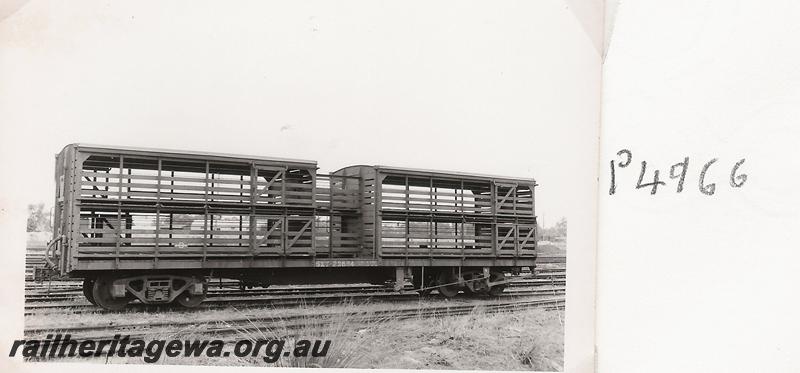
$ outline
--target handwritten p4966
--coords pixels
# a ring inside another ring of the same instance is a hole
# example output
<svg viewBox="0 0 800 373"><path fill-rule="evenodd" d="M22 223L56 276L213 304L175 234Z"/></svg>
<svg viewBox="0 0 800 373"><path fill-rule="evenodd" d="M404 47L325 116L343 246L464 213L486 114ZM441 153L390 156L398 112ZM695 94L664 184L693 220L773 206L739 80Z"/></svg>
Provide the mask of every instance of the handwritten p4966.
<svg viewBox="0 0 800 373"><path fill-rule="evenodd" d="M609 195L613 195L617 193L617 175L618 169L623 169L631 166L633 159L633 155L631 151L627 149L622 149L616 153L617 159L610 161L610 180ZM645 182L647 170L647 161L642 160L638 177L638 180L635 185L635 189L650 189L650 195L656 195L659 186L665 186L668 182L662 181L660 170L656 169L652 171L653 173L651 182ZM681 161L670 166L668 176L670 180L677 180L675 191L677 194L683 192L687 174L689 173L690 167L695 162L690 162L690 157L687 156ZM706 175L712 167L726 167L721 165L716 165L719 158L713 158L704 163L699 173L698 189L702 194L710 196L715 194L717 186L716 182L706 181ZM731 188L740 188L747 182L747 175L742 173L741 169L745 161L744 157L730 167L729 177L727 181Z"/></svg>

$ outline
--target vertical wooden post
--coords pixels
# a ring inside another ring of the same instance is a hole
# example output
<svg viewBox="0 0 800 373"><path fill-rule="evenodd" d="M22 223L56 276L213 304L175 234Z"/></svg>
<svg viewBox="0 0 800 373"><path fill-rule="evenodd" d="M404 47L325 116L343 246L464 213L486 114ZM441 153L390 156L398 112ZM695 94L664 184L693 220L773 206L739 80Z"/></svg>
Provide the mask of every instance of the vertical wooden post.
<svg viewBox="0 0 800 373"><path fill-rule="evenodd" d="M282 171L281 178L281 201L284 207L286 207L287 203L286 186L286 181L288 174L288 167L284 166Z"/></svg>
<svg viewBox="0 0 800 373"><path fill-rule="evenodd" d="M429 208L431 213L435 212L434 194L433 179L431 176L429 179Z"/></svg>
<svg viewBox="0 0 800 373"><path fill-rule="evenodd" d="M114 268L117 269L119 268L119 262L120 240L121 228L122 224L121 213L121 209L123 196L122 192L123 188L123 176L124 156L120 155L119 164L118 194L117 209L117 215L116 232L115 237L116 235L115 254L115 263ZM158 257L157 255L155 259L157 264Z"/></svg>
<svg viewBox="0 0 800 373"><path fill-rule="evenodd" d="M490 199L492 215L496 215L497 213L497 188L495 183L493 179L490 184Z"/></svg>
<svg viewBox="0 0 800 373"><path fill-rule="evenodd" d="M456 204L455 212L459 213L463 215L465 213L464 204L464 183L463 179L461 180L460 181L460 188L457 192L455 198L455 206ZM459 201L459 197L460 199L460 204Z"/></svg>
<svg viewBox="0 0 800 373"><path fill-rule="evenodd" d="M287 245L287 240L286 238L289 227L289 222L288 217L284 214L281 218L281 250L282 266L285 266L286 255Z"/></svg>
<svg viewBox="0 0 800 373"><path fill-rule="evenodd" d="M162 160L160 156L157 161L158 165L156 180L156 219L155 226L156 230L155 234L154 253L157 257L160 249L159 237L160 239L160 220L161 198L161 186L162 164Z"/></svg>
<svg viewBox="0 0 800 373"><path fill-rule="evenodd" d="M328 179L329 179L329 199L328 232L329 230L328 239L329 240L328 247L328 257L333 258L334 232L334 195L333 191L335 183L335 175L330 175ZM345 181L342 177L342 191L346 190L345 189ZM343 225L344 223L342 218L340 218L341 231L343 231Z"/></svg>
<svg viewBox="0 0 800 373"><path fill-rule="evenodd" d="M515 254L515 258L519 256L520 247L519 246L519 223L518 218L514 218L514 242Z"/></svg>
<svg viewBox="0 0 800 373"><path fill-rule="evenodd" d="M433 212L435 211L434 202L434 196L433 177L429 177L429 231L428 229L429 237L429 257L433 257L434 235L434 229Z"/></svg>
<svg viewBox="0 0 800 373"><path fill-rule="evenodd" d="M428 227L429 241L428 247L429 255L432 259L433 253L433 216L429 215Z"/></svg>
<svg viewBox="0 0 800 373"><path fill-rule="evenodd" d="M514 217L518 215L517 210L517 191L518 185L514 184L512 191L512 209L514 213Z"/></svg>
<svg viewBox="0 0 800 373"><path fill-rule="evenodd" d="M496 217L493 218L492 227L492 253L493 257L496 257L498 253L498 227Z"/></svg>
<svg viewBox="0 0 800 373"><path fill-rule="evenodd" d="M252 266L255 259L256 253L256 235L257 219L252 209L250 210L248 227L249 235L249 247L251 266ZM242 217L240 214L240 220ZM240 228L241 233L242 228Z"/></svg>
<svg viewBox="0 0 800 373"><path fill-rule="evenodd" d="M375 172L375 186L374 184L375 192L375 216L374 218L375 222L373 227L374 231L374 251L373 258L381 256L382 252L382 191L383 175L381 175L380 171L376 169Z"/></svg>
<svg viewBox="0 0 800 373"><path fill-rule="evenodd" d="M404 240L405 244L405 255L407 259L409 255L410 243L410 222L408 214L406 214L405 219Z"/></svg>
<svg viewBox="0 0 800 373"><path fill-rule="evenodd" d="M464 259L466 255L465 249L466 245L465 240L466 220L462 215L461 223L460 238L461 242L460 242L462 257L462 259Z"/></svg>
<svg viewBox="0 0 800 373"><path fill-rule="evenodd" d="M316 258L317 252L316 250L317 246L316 242L317 232L317 205L315 195L316 197L316 170L313 171L309 170L309 173L311 177L311 192L310 196L312 203L312 214L310 226L311 234L311 245L312 265L316 267ZM330 189L332 190L332 185Z"/></svg>
<svg viewBox="0 0 800 373"><path fill-rule="evenodd" d="M409 177L405 175L405 187L404 185L405 193L405 223L404 236L405 256L408 260L410 245L410 221L409 217L410 205L410 192Z"/></svg>
<svg viewBox="0 0 800 373"><path fill-rule="evenodd" d="M209 196L209 178L210 166L208 160L205 163L204 191L204 217L203 228L202 251L202 255L201 267L205 267L207 259L208 234L208 228L209 224L208 220L209 216L208 210Z"/></svg>
<svg viewBox="0 0 800 373"><path fill-rule="evenodd" d="M256 243L257 221L252 204L252 180L255 167L255 162L250 161L250 190L251 190L249 203L251 202L248 207L249 212L248 219L248 245L250 256L250 266L252 267L255 260L256 252ZM244 202L244 175L240 175L240 180L239 184L242 191L240 195ZM241 244L243 229L243 216L239 215L240 222L239 227L239 239Z"/></svg>
<svg viewBox="0 0 800 373"><path fill-rule="evenodd" d="M409 179L407 175L405 178L405 208L407 213L410 209L410 192Z"/></svg>

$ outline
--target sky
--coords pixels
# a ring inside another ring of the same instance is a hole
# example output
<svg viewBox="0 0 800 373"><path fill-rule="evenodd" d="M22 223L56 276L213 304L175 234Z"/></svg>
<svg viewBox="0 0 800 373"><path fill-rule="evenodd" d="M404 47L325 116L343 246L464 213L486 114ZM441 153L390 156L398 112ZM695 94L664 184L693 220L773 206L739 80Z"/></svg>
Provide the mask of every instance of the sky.
<svg viewBox="0 0 800 373"><path fill-rule="evenodd" d="M576 185L587 181L582 170L596 168L600 65L592 42L563 1L469 2L395 2L365 1L239 2L235 8L220 2L62 2L32 1L22 4L0 23L0 157L3 176L0 203L5 208L20 208L30 203L52 204L54 155L67 144L76 142L309 159L318 161L320 172L330 172L350 164L375 164L535 178L537 182L537 212L547 227L587 202L574 196Z"/></svg>

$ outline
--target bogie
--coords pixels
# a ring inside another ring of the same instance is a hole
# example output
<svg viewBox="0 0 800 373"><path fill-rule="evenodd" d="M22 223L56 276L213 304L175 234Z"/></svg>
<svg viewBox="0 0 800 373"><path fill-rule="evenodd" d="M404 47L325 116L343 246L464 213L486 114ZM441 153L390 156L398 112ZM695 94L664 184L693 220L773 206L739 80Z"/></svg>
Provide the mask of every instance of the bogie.
<svg viewBox="0 0 800 373"><path fill-rule="evenodd" d="M85 279L84 284L84 289L91 285L92 291L85 294L88 300L92 303L108 310L120 310L125 308L127 304L136 299L145 304L163 304L176 303L186 307L197 307L205 299L207 292L207 285L203 276L146 275L122 277L111 274L107 274L93 279Z"/></svg>

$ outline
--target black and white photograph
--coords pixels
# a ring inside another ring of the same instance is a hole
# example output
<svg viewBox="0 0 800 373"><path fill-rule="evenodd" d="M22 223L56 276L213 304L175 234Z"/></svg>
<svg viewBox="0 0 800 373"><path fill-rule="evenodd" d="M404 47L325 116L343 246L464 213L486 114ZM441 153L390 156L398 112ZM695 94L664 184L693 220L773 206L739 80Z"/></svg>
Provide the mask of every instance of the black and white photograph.
<svg viewBox="0 0 800 373"><path fill-rule="evenodd" d="M309 335L324 339L310 344L312 357L298 356L281 362L289 366L416 367L459 367L477 369L458 355L476 352L466 344L484 341L485 333L494 333L495 353L482 360L514 356L520 366L557 368L562 358L567 224L563 217L546 229L536 225L535 180L384 166L352 165L330 173L320 173L314 161L69 144L56 157L54 206L49 220L42 205L31 205L26 263L31 267L26 284L26 335L46 341L62 333L74 338L112 341L124 329L126 338L249 338L241 346L257 345L261 339L291 338L297 352ZM266 343L262 352L247 346L241 363L269 362L282 354L281 345ZM396 349L384 350L388 345L408 350L397 360ZM174 362L201 364L208 360L178 360ZM503 334L512 334L521 339L508 341ZM135 354L120 363L139 358Z"/></svg>
<svg viewBox="0 0 800 373"><path fill-rule="evenodd" d="M800 372L799 254L795 232L800 225L799 158L800 130L800 2L788 0L521 0L499 1L471 0L172 0L2 0L0 10L0 373L170 373L354 371L639 373L644 372Z"/></svg>
<svg viewBox="0 0 800 373"><path fill-rule="evenodd" d="M20 359L14 370L86 366L227 367L545 371L592 367L594 224L600 81L600 39L588 32L582 17L601 9L579 4L577 11L563 1L463 2L274 1L270 2L64 2L35 0L8 7L0 26L0 85L4 174L14 178L14 238L4 245L14 256L14 276L2 285L16 303L5 312L21 322L2 343L3 352ZM568 329L581 341L569 344Z"/></svg>

